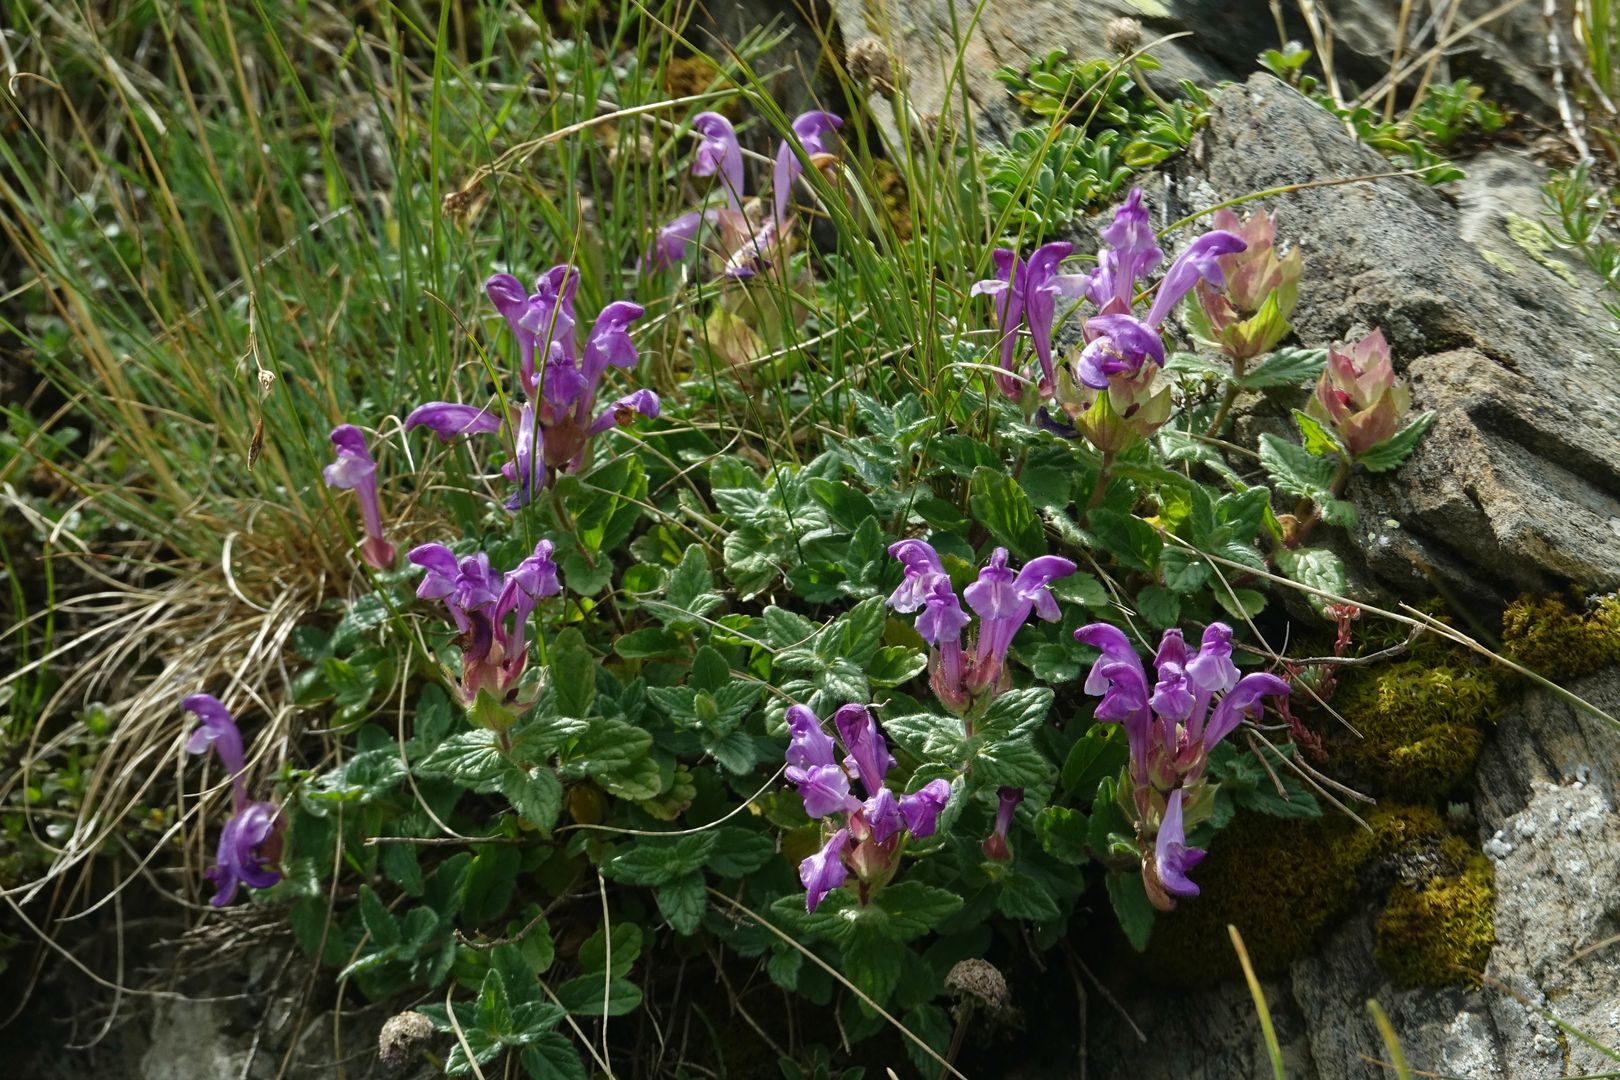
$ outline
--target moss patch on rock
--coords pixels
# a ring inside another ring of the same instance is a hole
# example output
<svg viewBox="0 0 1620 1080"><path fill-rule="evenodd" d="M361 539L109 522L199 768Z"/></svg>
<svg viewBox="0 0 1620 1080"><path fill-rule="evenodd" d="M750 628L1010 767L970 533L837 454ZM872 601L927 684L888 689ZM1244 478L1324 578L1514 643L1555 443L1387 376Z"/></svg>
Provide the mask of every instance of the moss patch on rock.
<svg viewBox="0 0 1620 1080"><path fill-rule="evenodd" d="M1477 985L1494 943L1494 871L1488 859L1455 836L1442 843L1440 851L1455 873L1443 873L1419 884L1399 884L1392 889L1377 925L1376 959L1402 985Z"/></svg>
<svg viewBox="0 0 1620 1080"><path fill-rule="evenodd" d="M1581 677L1620 663L1620 595L1611 595L1603 598L1585 614L1572 612L1560 598L1552 597L1538 600L1528 596L1521 597L1503 612L1503 647L1506 655L1546 677L1561 682Z"/></svg>
<svg viewBox="0 0 1620 1080"><path fill-rule="evenodd" d="M1486 725L1494 719L1500 704L1498 674L1457 648L1429 646L1398 662L1348 674L1333 700L1334 707L1362 734L1360 740L1349 734L1335 739L1330 753L1375 793L1406 799L1428 800L1446 796L1470 776L1483 743Z"/></svg>

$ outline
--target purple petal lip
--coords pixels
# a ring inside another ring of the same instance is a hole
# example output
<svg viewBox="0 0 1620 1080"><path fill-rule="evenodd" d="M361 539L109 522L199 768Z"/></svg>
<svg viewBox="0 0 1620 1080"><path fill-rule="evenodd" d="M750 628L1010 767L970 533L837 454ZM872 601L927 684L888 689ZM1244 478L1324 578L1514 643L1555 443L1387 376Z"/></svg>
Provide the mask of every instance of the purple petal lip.
<svg viewBox="0 0 1620 1080"><path fill-rule="evenodd" d="M493 433L501 429L502 422L499 416L489 411L458 403L442 402L431 402L417 407L407 416L404 427L407 431L419 426L429 427L441 440L447 442L459 435L470 434Z"/></svg>

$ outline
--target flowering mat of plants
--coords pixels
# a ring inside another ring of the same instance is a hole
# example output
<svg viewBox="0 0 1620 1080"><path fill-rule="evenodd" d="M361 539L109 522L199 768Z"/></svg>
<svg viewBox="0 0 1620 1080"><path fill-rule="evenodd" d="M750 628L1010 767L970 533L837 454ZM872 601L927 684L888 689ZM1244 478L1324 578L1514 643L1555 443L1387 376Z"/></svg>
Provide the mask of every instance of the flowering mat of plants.
<svg viewBox="0 0 1620 1080"><path fill-rule="evenodd" d="M181 956L274 954L336 1009L376 1002L384 1066L491 1076L993 1075L1012 1041L1083 1015L1102 968L1212 978L1286 962L1288 946L1227 935L1242 867L1304 837L1348 877L1374 851L1440 837L1497 692L1447 618L1353 601L1340 554L1356 521L1349 480L1399 469L1427 431L1377 326L1346 341L1299 341L1289 320L1311 269L1288 235L1287 204L1255 193L1174 221L1152 208L1153 168L1188 145L1210 96L1192 85L1170 102L1140 84L1148 53L1002 73L1034 124L1003 147L980 147L948 121L908 113L882 50L852 51L823 106L787 115L752 68L769 35L708 56L650 10L547 24L481 4L428 21L392 8L342 46L311 28L328 8L267 5L252 16L146 11L176 80L198 61L190 113L96 82L138 137L123 189L96 173L72 209L6 226L42 281L15 322L33 351L39 386L12 418L6 461L42 480L13 498L45 555L88 568L61 587L60 626L29 614L7 690L26 778L7 804L9 908L31 932L142 875L188 913ZM1454 842L1452 887L1475 890L1444 959L1421 918L1386 922L1391 971L1467 984L1490 949L1488 868ZM1432 672L1458 672L1409 706L1461 716L1427 757L1359 733ZM1328 889L1279 919L1301 946L1344 898ZM318 101L303 79L399 91ZM3 161L26 178L46 159L19 142ZM17 183L9 204L43 210L51 192ZM875 86L902 103L878 123L863 95ZM250 141L220 102L257 103ZM28 808L58 808L66 827L40 831ZM1027 1053L1072 1061L1076 1036ZM262 111L272 83L286 115Z"/></svg>

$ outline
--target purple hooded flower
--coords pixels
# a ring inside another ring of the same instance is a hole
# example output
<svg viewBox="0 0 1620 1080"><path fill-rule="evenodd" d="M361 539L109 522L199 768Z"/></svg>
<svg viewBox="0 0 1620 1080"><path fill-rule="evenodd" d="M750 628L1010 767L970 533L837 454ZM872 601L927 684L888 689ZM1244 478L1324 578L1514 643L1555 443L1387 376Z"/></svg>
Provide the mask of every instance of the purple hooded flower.
<svg viewBox="0 0 1620 1080"><path fill-rule="evenodd" d="M975 582L964 590L963 596L980 620L973 670L968 680L969 688L977 692L998 682L1007 651L1015 634L1032 612L1045 621L1057 621L1061 614L1050 588L1051 581L1072 575L1077 568L1071 560L1056 556L1044 556L1031 560L1015 575L1007 565L1008 553L1005 548L996 548Z"/></svg>
<svg viewBox="0 0 1620 1080"><path fill-rule="evenodd" d="M1183 813L1183 790L1177 789L1170 794L1156 840L1153 857L1155 878L1164 892L1176 896L1188 897L1200 895L1199 886L1187 877L1187 873L1202 861L1207 852L1186 846Z"/></svg>
<svg viewBox="0 0 1620 1080"><path fill-rule="evenodd" d="M829 892L842 886L848 876L843 857L850 840L849 829L839 829L829 839L821 850L803 860L800 865L800 879L806 890L806 906L808 912L814 912Z"/></svg>
<svg viewBox="0 0 1620 1080"><path fill-rule="evenodd" d="M921 539L903 539L889 546L888 553L902 564L904 571L903 580L887 601L888 606L901 613L912 613L927 602L932 579L947 575L935 549Z"/></svg>
<svg viewBox="0 0 1620 1080"><path fill-rule="evenodd" d="M239 810L247 801L242 775L245 768L245 753L242 737L231 713L212 695L200 693L189 696L182 701L182 708L196 715L199 722L186 743L186 752L193 754L206 754L211 747L220 759L232 781L235 804Z"/></svg>
<svg viewBox="0 0 1620 1080"><path fill-rule="evenodd" d="M1201 780L1209 751L1248 715L1260 713L1262 697L1288 694L1287 681L1261 672L1238 679L1231 658L1231 627L1215 622L1205 631L1200 649L1194 655L1178 630L1166 630L1156 657L1157 678L1150 691L1142 664L1121 630L1098 622L1077 630L1076 639L1104 651L1087 676L1085 692L1102 697L1095 710L1096 719L1125 726L1130 749L1132 779L1143 801L1149 784L1164 792Z"/></svg>
<svg viewBox="0 0 1620 1080"><path fill-rule="evenodd" d="M516 510L530 503L535 492L544 487L546 475L542 437L537 429L535 405L526 401L519 411L519 420L515 434L513 459L502 468L503 476L518 483L518 487L503 504L507 510Z"/></svg>
<svg viewBox="0 0 1620 1080"><path fill-rule="evenodd" d="M809 158L836 153L836 132L843 120L834 114L818 111L808 111L799 116L790 124L793 134ZM803 166L790 141L785 139L781 144L776 157L773 178L774 222L784 221L793 184L803 172Z"/></svg>
<svg viewBox="0 0 1620 1080"><path fill-rule="evenodd" d="M884 844L904 827L903 819L899 811L898 801L891 790L884 786L871 796L863 806L861 815L870 831L870 839L877 844Z"/></svg>
<svg viewBox="0 0 1620 1080"><path fill-rule="evenodd" d="M390 569L395 559L395 548L383 536L375 466L363 433L354 425L344 424L333 428L330 437L336 451L336 460L324 468L323 475L327 486L353 490L360 504L367 537L361 546L362 556L369 565L378 570Z"/></svg>
<svg viewBox="0 0 1620 1080"><path fill-rule="evenodd" d="M475 700L480 690L488 690L502 698L521 674L527 662L527 623L540 600L562 591L551 540L540 540L530 555L505 575L493 569L483 551L460 560L442 544L424 544L410 551L407 560L427 571L416 593L423 599L442 599L458 632L463 662L461 691L466 703Z"/></svg>
<svg viewBox="0 0 1620 1080"><path fill-rule="evenodd" d="M1042 396L1049 396L1055 384L1055 375L1052 358L1052 339L1057 297L1064 290L1058 271L1059 263L1072 252L1072 244L1065 242L1052 242L1039 247L1024 265L1024 319L1030 330L1032 341L1043 374L1038 387Z"/></svg>
<svg viewBox="0 0 1620 1080"><path fill-rule="evenodd" d="M594 420L586 430L587 436L593 436L616 426L629 426L638 415L650 419L660 416L661 403L657 394L648 389L639 389L617 399Z"/></svg>
<svg viewBox="0 0 1620 1080"><path fill-rule="evenodd" d="M223 907L232 902L240 885L258 889L268 888L278 882L282 875L271 866L280 858L282 820L275 806L268 802L254 802L241 807L227 822L221 834L216 856L216 865L207 871L206 876L217 888L210 902L214 907Z"/></svg>
<svg viewBox="0 0 1620 1080"><path fill-rule="evenodd" d="M430 402L417 407L406 418L403 428L407 431L419 426L429 427L443 442L448 442L460 435L493 433L500 430L502 422L498 414L469 405L443 402Z"/></svg>
<svg viewBox="0 0 1620 1080"><path fill-rule="evenodd" d="M791 741L786 756L787 765L800 769L807 769L820 766L832 766L836 764L835 747L831 736L826 733L815 713L805 706L796 704L787 708L786 719Z"/></svg>
<svg viewBox="0 0 1620 1080"><path fill-rule="evenodd" d="M692 211L675 218L660 227L653 244L643 261L643 265L654 270L663 269L684 261L688 247L694 242L703 226L710 216L703 211Z"/></svg>
<svg viewBox="0 0 1620 1080"><path fill-rule="evenodd" d="M1128 312L1132 305L1137 283L1153 272L1163 261L1163 253L1154 235L1140 188L1133 188L1109 225L1102 229L1100 235L1107 247L1099 251L1098 264L1087 285L1086 294L1105 313Z"/></svg>
<svg viewBox="0 0 1620 1080"><path fill-rule="evenodd" d="M849 704L838 709L834 716L834 723L849 753L844 760L844 767L854 777L860 780L869 796L877 793L895 762L869 708L858 704Z"/></svg>
<svg viewBox="0 0 1620 1080"><path fill-rule="evenodd" d="M583 389L583 381L575 359L575 331L577 322L574 305L580 274L571 264L558 264L537 279L535 293L530 296L513 323L514 331L529 335L534 344L533 353L521 357L520 380L524 391L532 400L541 395L556 407L565 408L574 402Z"/></svg>
<svg viewBox="0 0 1620 1080"><path fill-rule="evenodd" d="M1148 324L1161 327L1172 310L1200 280L1208 282L1216 288L1224 287L1224 277L1218 261L1219 257L1244 251L1247 245L1242 238L1230 232L1215 230L1195 238L1173 261L1160 283L1147 319Z"/></svg>
<svg viewBox="0 0 1620 1080"><path fill-rule="evenodd" d="M1014 372L1018 329L1023 324L1025 299L1023 262L1013 250L998 247L992 253L992 260L996 270L995 277L978 281L970 289L970 296L989 295L993 296L995 324L1002 334L998 341L1001 368L1008 373ZM1016 380L997 375L997 381L1005 396L1015 400L1022 398L1022 390Z"/></svg>
<svg viewBox="0 0 1620 1080"><path fill-rule="evenodd" d="M724 116L714 112L704 112L693 118L692 129L702 137L695 153L691 170L693 175L701 177L718 176L721 188L730 207L736 209L740 207L743 188L743 161L740 145L733 126Z"/></svg>
<svg viewBox="0 0 1620 1080"><path fill-rule="evenodd" d="M949 800L951 791L950 784L943 779L934 779L915 792L899 798L899 812L907 830L916 838L926 838L935 832L939 817Z"/></svg>
<svg viewBox="0 0 1620 1080"><path fill-rule="evenodd" d="M1012 820L1017 807L1024 797L1024 789L1016 787L1003 786L998 789L998 805L993 831L982 844L982 849L986 857L996 862L1006 863L1011 860L1011 851L1008 842L1008 836Z"/></svg>
<svg viewBox="0 0 1620 1080"><path fill-rule="evenodd" d="M849 812L860 807L860 802L851 795L849 778L844 769L836 765L816 765L805 768L788 767L784 774L796 787L803 801L806 814L815 819L838 813Z"/></svg>
<svg viewBox="0 0 1620 1080"><path fill-rule="evenodd" d="M1087 334L1094 335L1081 352L1077 365L1078 378L1084 385L1099 390L1109 388L1111 376L1122 372L1137 373L1148 360L1162 367L1165 355L1162 338L1158 330L1128 314L1113 314L1094 317L1086 321Z"/></svg>

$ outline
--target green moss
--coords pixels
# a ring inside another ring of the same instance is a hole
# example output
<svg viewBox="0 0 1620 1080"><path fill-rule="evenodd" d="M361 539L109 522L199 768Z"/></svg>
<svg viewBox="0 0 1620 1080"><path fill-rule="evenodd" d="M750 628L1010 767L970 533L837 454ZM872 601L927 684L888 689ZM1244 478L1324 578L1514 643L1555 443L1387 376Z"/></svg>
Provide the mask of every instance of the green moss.
<svg viewBox="0 0 1620 1080"><path fill-rule="evenodd" d="M1239 971L1225 926L1237 925L1255 966L1262 975L1276 973L1307 952L1320 929L1347 909L1358 892L1361 872L1372 860L1436 845L1447 833L1441 816L1426 807L1397 805L1377 808L1366 817L1371 833L1338 816L1299 823L1245 813L1214 837L1209 856L1195 873L1203 893L1157 921L1146 959L1158 979L1184 985L1199 985L1237 976Z"/></svg>
<svg viewBox="0 0 1620 1080"><path fill-rule="evenodd" d="M1538 600L1524 595L1503 612L1503 644L1505 653L1514 660L1553 680L1561 682L1581 677L1620 662L1620 595L1611 595L1604 598L1584 616L1572 611L1556 596Z"/></svg>
<svg viewBox="0 0 1620 1080"><path fill-rule="evenodd" d="M1356 672L1345 679L1333 701L1334 707L1360 732L1360 740L1348 734L1335 741L1332 754L1377 794L1426 799L1444 796L1470 775L1484 739L1484 725L1494 717L1500 701L1496 675L1466 655L1446 649L1426 651L1397 663Z"/></svg>
<svg viewBox="0 0 1620 1080"><path fill-rule="evenodd" d="M1454 869L1419 885L1397 885L1392 889L1377 926L1375 957L1402 985L1478 985L1494 941L1494 881L1490 861L1455 837L1441 844L1441 853Z"/></svg>

